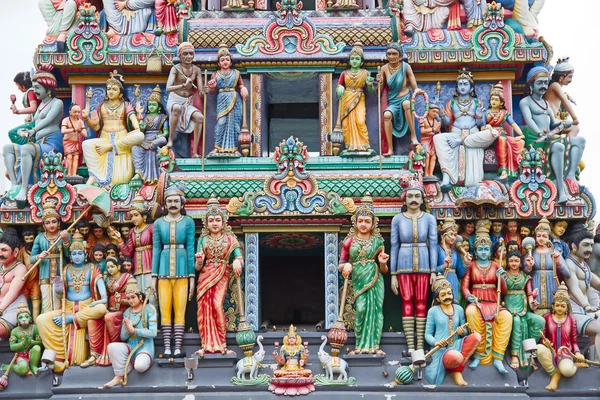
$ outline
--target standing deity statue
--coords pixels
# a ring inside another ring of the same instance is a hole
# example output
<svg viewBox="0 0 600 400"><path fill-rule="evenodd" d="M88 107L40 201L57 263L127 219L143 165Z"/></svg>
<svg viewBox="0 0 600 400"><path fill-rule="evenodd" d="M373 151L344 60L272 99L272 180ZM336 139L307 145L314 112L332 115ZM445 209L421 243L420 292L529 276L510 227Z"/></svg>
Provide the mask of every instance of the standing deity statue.
<svg viewBox="0 0 600 400"><path fill-rule="evenodd" d="M67 231L60 231L60 217L56 209L56 205L52 201L47 201L43 204L42 219L42 223L44 232L38 234L34 241L29 260L30 264L34 264L40 259L42 259L38 267L38 273L41 296L41 312L45 313L56 310L60 307L60 298L55 290L56 279L61 273L60 269L64 260L68 256L71 238ZM57 246L49 250L55 240L60 240Z"/></svg>
<svg viewBox="0 0 600 400"><path fill-rule="evenodd" d="M428 112L419 122L419 129L421 134L420 139L420 143L426 148L426 158L424 172L424 177L432 177L434 176L433 172L437 161L437 156L433 140L434 136L441 132L441 121L439 117L440 107L436 104L430 104Z"/></svg>
<svg viewBox="0 0 600 400"><path fill-rule="evenodd" d="M17 316L17 326L11 332L9 340L11 351L18 353L17 357L12 367L12 371L21 376L26 376L30 373L37 376L39 362L42 355L42 342L40 338L37 326L34 324L34 320L26 303L21 303L18 307ZM1 367L4 371L4 366Z"/></svg>
<svg viewBox="0 0 600 400"><path fill-rule="evenodd" d="M384 137L380 138L382 141L382 150L385 156L389 156L394 154L394 150L393 137L402 138L410 130L410 139L412 144L418 144L415 128L415 120L410 108L411 90L415 93L419 93L423 91L417 87L417 82L411 67L404 59L404 52L401 44L393 42L387 45L386 56L388 63L383 66L377 76L377 82L382 85L384 100L387 100L387 107L383 112L383 125Z"/></svg>
<svg viewBox="0 0 600 400"><path fill-rule="evenodd" d="M148 29L154 13L154 8L155 0L102 0L103 4L103 8L108 26L108 30L106 34L109 38L116 35L126 35L144 32Z"/></svg>
<svg viewBox="0 0 600 400"><path fill-rule="evenodd" d="M508 178L516 178L519 174L519 167L518 158L524 147L524 136L519 126L514 120L505 105L504 90L502 84L498 83L492 89L490 93L490 106L484 115L484 129L494 129L498 131L498 137L496 143L496 155L498 163L498 168L499 180L504 180ZM503 126L508 123L513 128L517 136L508 135Z"/></svg>
<svg viewBox="0 0 600 400"><path fill-rule="evenodd" d="M110 77L106 83L106 101L101 103L96 109L94 117L90 118L90 112L87 108L82 111L82 115L90 128L99 132L99 138L84 141L82 146L84 155L90 176L87 184L97 183L102 186L108 186L129 183L134 174L134 168L132 156L132 147L139 145L143 142L144 134L139 131L139 124L137 116L132 104L127 99L122 76L115 71L110 73Z"/></svg>
<svg viewBox="0 0 600 400"><path fill-rule="evenodd" d="M567 93L563 92L562 87L567 86L572 82L574 73L574 67L569 61L569 57L558 60L556 65L553 70L548 89L543 97L549 104L554 114L555 118L561 121L571 119L571 127L565 128L564 133L568 136L576 136L579 132L579 122L574 109L575 102Z"/></svg>
<svg viewBox="0 0 600 400"><path fill-rule="evenodd" d="M554 295L552 303L552 312L545 315L544 317L546 321L542 343L537 345L537 354L539 362L546 371L551 377L550 383L546 387L547 390L554 391L558 388L561 376L572 377L577 371L577 366L572 358L579 364L584 363L584 357L581 353L578 344L578 339L577 335L578 329L575 319L570 315L569 310L570 299L568 289L563 282ZM570 354L573 353L574 357Z"/></svg>
<svg viewBox="0 0 600 400"><path fill-rule="evenodd" d="M449 281L438 275L432 287L434 295L434 305L428 310L425 337L426 342L432 347L440 346L441 350L433 354L432 359L425 369L426 378L432 385L439 385L443 383L446 371L451 375L457 385L464 386L468 384L463 378L462 373L469 359L476 350L481 341L481 335L476 332L469 334L467 329L462 326L466 323L464 309L455 302L453 286ZM450 333L456 330L459 338L446 339Z"/></svg>
<svg viewBox="0 0 600 400"><path fill-rule="evenodd" d="M39 316L36 322L45 348L52 350L56 353L55 372L62 372L69 365L78 365L95 362L97 356L93 353L88 359L88 341L86 341L86 332L89 337L89 343L93 342L104 333L87 328L90 321L103 318L107 311L106 305L107 297L106 287L101 272L94 264L86 263L86 246L82 235L75 233L69 250L71 262L64 270L62 290L56 290L67 298L63 300L65 308L44 313ZM66 331L66 337L62 333ZM68 354L64 353L68 350Z"/></svg>
<svg viewBox="0 0 600 400"><path fill-rule="evenodd" d="M157 84L148 98L146 108L146 113L139 123L140 129L144 134L144 140L140 145L132 147L132 152L135 174L139 176L144 183L152 185L158 182L159 176L158 149L167 144L167 138L169 134L169 123L162 104L162 97L160 88ZM141 118L143 110L141 106L136 110L139 118Z"/></svg>
<svg viewBox="0 0 600 400"><path fill-rule="evenodd" d="M67 176L73 176L77 175L77 169L81 161L82 149L82 142L87 136L87 132L84 121L80 118L82 111L80 106L75 103L71 103L69 110L69 117L63 119L61 125L61 132L63 135L63 146L67 168Z"/></svg>
<svg viewBox="0 0 600 400"><path fill-rule="evenodd" d="M491 259L492 244L487 230L481 229L477 231L474 245L475 259L469 264L467 273L463 278L461 285L463 294L469 303L465 311L467 320L471 329L480 334L482 339L474 355L474 360L468 365L472 369L477 368L480 363L484 365L491 364L502 374L508 373L503 364L504 355L509 342L513 321L511 313L505 307L499 307L497 288L499 279L502 294L506 293L507 289L504 269Z"/></svg>
<svg viewBox="0 0 600 400"><path fill-rule="evenodd" d="M552 303L553 294L558 288L556 272L560 272L564 280L571 275L562 255L556 251L549 238L551 230L549 220L542 218L535 229L535 238L536 246L531 255L525 256L524 263L524 271L532 276L533 288L538 290L538 297L539 307L535 310L537 314L544 316L545 314L549 313Z"/></svg>
<svg viewBox="0 0 600 400"><path fill-rule="evenodd" d="M527 126L523 130L525 137L526 146L543 149L546 153L547 166L545 170L548 174L552 173L558 192L557 203L565 203L568 199L564 180L574 181L578 166L581 161L586 142L584 138L579 136L561 137L560 134L567 128L571 127L571 121L567 120L557 122L554 118L550 103L543 98L548 89L548 80L549 72L545 67L535 66L527 73L527 82L531 95L521 100L519 106Z"/></svg>
<svg viewBox="0 0 600 400"><path fill-rule="evenodd" d="M194 268L194 220L185 214L185 199L183 189L175 185L166 190L164 196L166 215L156 220L153 226L153 242L152 273L153 289L157 289L161 320L161 331L164 342L164 355L168 358L172 355L178 358L182 356L181 348L185 331L185 314L187 302L192 300L194 292L195 273ZM174 338L174 351L171 352L171 338Z"/></svg>
<svg viewBox="0 0 600 400"><path fill-rule="evenodd" d="M166 111L169 117L169 138L167 146L174 149L177 157L185 158L194 157L199 157L198 150L204 121L204 117L199 109L194 105L198 103L198 96L202 95L205 101L206 90L202 84L201 69L193 64L195 54L193 45L189 42L184 42L179 45L177 52L180 62L177 67L173 66L170 71L166 86L166 91L168 95ZM179 134L183 133L188 134L193 132L192 149L190 154L188 141L183 142L177 139Z"/></svg>
<svg viewBox="0 0 600 400"><path fill-rule="evenodd" d="M208 82L211 95L217 90L217 114L216 118L214 150L210 154L214 155L224 153L238 155L238 138L240 133L242 120L243 106L242 98L245 101L248 95L248 91L244 84L239 71L233 68L233 63L231 55L227 47L223 45L221 45L217 55L218 61L218 70L213 74Z"/></svg>
<svg viewBox="0 0 600 400"><path fill-rule="evenodd" d="M79 7L85 3L85 0L39 0L38 4L41 13L48 27L46 33L46 38L52 40L56 40L58 47L58 52L64 52L64 48L68 33L74 25L75 18Z"/></svg>
<svg viewBox="0 0 600 400"><path fill-rule="evenodd" d="M23 293L24 283L22 279L27 271L26 267L17 257L19 250L20 240L16 231L12 228L7 228L0 237L0 336L0 340L8 338L12 331L18 324L18 319L17 317L19 304L27 302Z"/></svg>
<svg viewBox="0 0 600 400"><path fill-rule="evenodd" d="M511 368L515 369L528 366L522 343L525 339L533 338L537 342L540 337L540 330L544 328L545 320L540 316L533 312L538 306L530 275L523 274L521 254L519 250L512 250L507 252L507 259L508 269L506 275L506 280L507 292L504 298L504 304L513 317L513 326L510 340Z"/></svg>
<svg viewBox="0 0 600 400"><path fill-rule="evenodd" d="M202 345L199 354L210 353L235 354L232 350L227 350L226 335L226 318L224 310L224 303L228 288L230 275L232 270L239 278L243 267L243 255L235 235L227 224L228 214L219 207L219 203L216 198L212 197L208 200L206 212L203 219L203 229L198 242L197 251L195 255L195 268L200 271L196 290L198 327Z"/></svg>
<svg viewBox="0 0 600 400"><path fill-rule="evenodd" d="M462 186L473 186L479 184L483 179L483 166L484 150L494 142L498 134L495 130L478 130L482 123L485 110L480 104L475 92L475 84L472 73L464 67L458 74L455 96L447 103L445 110L440 113L443 123L451 131L434 136L434 144L443 175L441 186L447 188L450 184Z"/></svg>
<svg viewBox="0 0 600 400"><path fill-rule="evenodd" d="M39 277L39 271L36 269L27 276L24 287L24 293L27 299L31 302L32 310L32 317L34 322L41 310L41 295ZM25 228L22 233L22 236L24 244L19 251L17 258L20 261L26 266L29 271L33 266L30 260L32 250L36 235L33 229L29 228Z"/></svg>
<svg viewBox="0 0 600 400"><path fill-rule="evenodd" d="M388 271L387 262L390 256L385 253L384 241L379 232L378 219L375 215L371 196L364 196L352 219L352 227L347 237L344 241L340 257L339 268L345 278L351 277L352 281L356 314L354 321L356 340L356 348L350 354L359 354L364 353L382 355L386 354L380 349L380 344L383 327L384 274Z"/></svg>
<svg viewBox="0 0 600 400"><path fill-rule="evenodd" d="M362 68L364 63L364 56L362 44L356 44L349 53L349 61L350 69L343 72L340 76L336 90L337 96L340 100L339 112L345 148L348 152L371 151L368 132L366 123L365 86L372 94L374 91L374 79L366 69Z"/></svg>
<svg viewBox="0 0 600 400"><path fill-rule="evenodd" d="M425 212L424 195L423 186L417 181L413 181L402 191L403 211L392 219L391 230L391 287L394 294L401 296L403 302L402 321L409 352L415 349L415 321L416 325L417 349L423 349L429 290L429 286L435 278L438 264L438 236L436 220L434 216Z"/></svg>
<svg viewBox="0 0 600 400"><path fill-rule="evenodd" d="M27 143L22 145L14 144L6 144L3 148L4 161L7 173L13 187L21 183L21 188L14 200L25 201L28 185L39 179L40 172L38 166L40 158L46 153L53 151L58 154L63 152L62 136L60 127L63 113L63 101L54 97L57 84L56 77L51 73L52 65L42 64L32 79L34 93L39 98L40 103L33 117L33 127L26 129L20 129L17 134L26 139Z"/></svg>
<svg viewBox="0 0 600 400"><path fill-rule="evenodd" d="M34 92L30 75L30 72L25 71L17 73L13 80L19 90L25 94L22 99L23 109L18 109L14 103L16 100L16 96L11 95L11 99L13 103L10 108L13 114L18 115L26 115L25 123L9 130L8 135L12 143L19 144L26 144L28 140L18 134L20 129L29 129L34 128L33 117L37 109L40 102Z"/></svg>
<svg viewBox="0 0 600 400"><path fill-rule="evenodd" d="M138 291L129 291L126 293L130 306L123 314L123 322L120 333L120 338L125 343L118 343L114 342L108 345L108 355L114 371L115 377L104 385L105 389L124 382L124 375L129 371L133 369L139 373L146 372L152 365L154 357L154 339L157 334L157 312L154 306L150 304L146 304L146 297L145 293ZM130 359L131 363L127 364Z"/></svg>
<svg viewBox="0 0 600 400"><path fill-rule="evenodd" d="M456 239L458 230L458 226L452 217L447 217L440 225L438 229L438 235L440 235L440 242L438 248L437 272L443 275L445 279L449 282L452 288L452 293L460 296L460 282L467 271L465 267L461 256L454 246Z"/></svg>

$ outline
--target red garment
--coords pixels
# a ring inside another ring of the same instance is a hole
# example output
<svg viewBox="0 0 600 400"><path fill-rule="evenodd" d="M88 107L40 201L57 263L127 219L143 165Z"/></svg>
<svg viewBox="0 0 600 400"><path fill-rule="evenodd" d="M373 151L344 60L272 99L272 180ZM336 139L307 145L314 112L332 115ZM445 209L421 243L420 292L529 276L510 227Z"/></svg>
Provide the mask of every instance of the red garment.
<svg viewBox="0 0 600 400"><path fill-rule="evenodd" d="M415 305L416 307L416 318L427 318L427 302L429 291L429 285L430 275L423 273L415 273L411 274L397 274L400 293L403 303L403 317L411 317L415 316Z"/></svg>
<svg viewBox="0 0 600 400"><path fill-rule="evenodd" d="M460 352L456 350L449 350L444 353L442 360L442 362L448 373L463 372L464 369L467 363L476 350L481 340L481 336L476 332L474 332L465 337L462 344L462 348Z"/></svg>
<svg viewBox="0 0 600 400"><path fill-rule="evenodd" d="M553 347L555 351L554 360L556 365L558 361L557 353L558 348L564 346L570 349L574 353L580 352L577 335L577 328L575 320L573 319L571 315L567 315L566 319L560 326L560 338L558 335L559 324L554 320L553 315L550 313L544 316L546 323L544 329L544 336L553 343ZM564 349L561 354L561 358L572 358Z"/></svg>
<svg viewBox="0 0 600 400"><path fill-rule="evenodd" d="M142 274L152 273L153 243L153 224L148 224L145 228L138 232L136 228L131 229L129 237L124 245L119 247L124 255L132 258L133 265L132 270L133 275L136 276Z"/></svg>
<svg viewBox="0 0 600 400"><path fill-rule="evenodd" d="M478 266L476 261L472 261L469 265L467 273L462 280L461 287L464 297L467 298L472 295L478 298L478 302L470 304L468 307L475 306L479 308L485 321L489 321L493 320L497 310L497 285L498 281L496 276L496 272L498 268L498 264L494 261L490 261L490 266L484 271ZM501 280L501 293L505 294L507 289L505 281ZM485 285L485 288L480 286Z"/></svg>

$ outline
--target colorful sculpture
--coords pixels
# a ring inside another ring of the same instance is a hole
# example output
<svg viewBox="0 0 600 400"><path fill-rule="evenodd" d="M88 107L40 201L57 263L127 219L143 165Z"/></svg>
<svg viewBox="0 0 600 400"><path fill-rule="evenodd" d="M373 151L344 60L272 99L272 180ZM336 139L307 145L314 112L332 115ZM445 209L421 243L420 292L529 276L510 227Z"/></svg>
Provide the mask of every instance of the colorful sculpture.
<svg viewBox="0 0 600 400"><path fill-rule="evenodd" d="M248 91L243 82L240 72L233 68L233 63L231 54L226 46L221 46L217 54L218 64L218 70L213 74L208 82L211 95L217 91L217 111L215 131L215 139L214 150L209 154L213 155L222 154L239 156L238 145L238 139L241 128L243 106L248 95Z"/></svg>
<svg viewBox="0 0 600 400"><path fill-rule="evenodd" d="M551 240L555 250L557 250L565 259L569 254L569 247L566 243L562 238L567 230L568 226L568 222L560 220L553 223L550 234L550 240Z"/></svg>
<svg viewBox="0 0 600 400"><path fill-rule="evenodd" d="M574 107L577 103L567 93L563 92L562 87L567 86L572 82L574 73L574 67L570 62L569 56L558 60L556 65L553 70L548 89L543 97L551 107L555 117L560 121L568 120L570 116L572 125L564 130L567 136L576 136L579 132L579 121L576 115Z"/></svg>
<svg viewBox="0 0 600 400"><path fill-rule="evenodd" d="M511 358L510 367L514 369L527 367L528 363L523 350L523 341L532 337L537 342L540 337L540 332L543 328L545 323L543 317L534 313L539 303L535 299L537 293L533 289L531 277L523 273L522 268L521 253L517 250L512 250L507 252L507 259L508 269L506 273L506 280L507 292L504 298L504 304L513 317L513 323L512 332L510 340L510 350Z"/></svg>
<svg viewBox="0 0 600 400"><path fill-rule="evenodd" d="M571 124L570 120L556 121L549 103L543 97L547 91L549 71L544 67L536 66L527 73L527 84L530 89L531 95L521 100L519 104L526 126L523 130L525 137L526 146L544 149L548 164L546 168L547 173L552 172L558 192L557 203L563 203L568 200L565 183L572 185L575 179L575 175L585 147L585 139L581 137L559 137L565 128L569 128Z"/></svg>
<svg viewBox="0 0 600 400"><path fill-rule="evenodd" d="M585 359L581 353L578 345L577 334L577 323L569 313L569 307L570 299L568 290L564 282L558 288L553 298L552 305L552 312L544 316L546 323L544 330L542 343L537 345L537 353L539 362L546 371L551 377L550 383L545 387L548 391L555 391L558 387L559 383L562 376L571 377L577 372L577 366L573 359L578 363L583 363ZM574 357L570 354L574 352Z"/></svg>
<svg viewBox="0 0 600 400"><path fill-rule="evenodd" d="M99 132L98 138L84 141L82 145L84 155L90 176L88 184L97 183L102 186L109 186L118 184L129 183L134 174L134 169L132 153L132 147L139 145L144 141L144 134L139 131L139 123L133 106L128 100L126 96L123 77L114 70L106 82L106 101L101 103L96 109L94 117L90 117L90 110L86 108L82 111L82 115L90 128ZM109 1L114 6L115 2Z"/></svg>
<svg viewBox="0 0 600 400"><path fill-rule="evenodd" d="M474 81L471 71L463 67L458 76L455 95L446 105L445 110L439 113L443 124L448 127L451 131L434 136L434 143L443 178L441 183L442 187L447 187L451 184L459 186L473 186L479 184L483 179L483 165L484 149L491 145L499 134L493 130L487 130L479 131L478 125L482 120L485 110L480 104L475 92Z"/></svg>
<svg viewBox="0 0 600 400"><path fill-rule="evenodd" d="M167 116L162 105L162 97L160 87L157 85L153 90L147 100L145 116L139 122L140 129L144 134L144 139L141 145L132 147L132 154L135 174L139 176L145 184L153 185L158 182L160 173L158 161L158 150L167 143L167 138L169 134L169 125ZM143 108L141 106L136 109L139 119L142 114Z"/></svg>
<svg viewBox="0 0 600 400"><path fill-rule="evenodd" d="M177 33L177 27L181 19L189 18L192 8L192 4L191 0L155 0L155 10L158 27L164 34L168 35ZM206 10L206 0L202 0L202 10Z"/></svg>
<svg viewBox="0 0 600 400"><path fill-rule="evenodd" d="M18 257L20 241L18 235L14 228L9 228L0 235L0 335L0 339L7 339L13 330L18 324L18 306L26 301L23 291L24 283L22 279L27 271L26 266L16 258Z"/></svg>
<svg viewBox="0 0 600 400"><path fill-rule="evenodd" d="M469 303L465 311L468 324L472 330L480 334L482 339L474 355L474 360L468 365L473 370L481 364L485 365L492 363L495 368L502 374L508 373L503 364L504 354L509 343L511 330L513 322L510 312L505 308L500 306L500 293L505 294L507 290L506 282L503 278L506 273L496 262L490 260L491 256L491 242L488 232L484 228L477 231L474 247L476 259L469 264L467 273L463 278L461 285L463 294Z"/></svg>
<svg viewBox="0 0 600 400"><path fill-rule="evenodd" d="M402 194L403 205L402 212L393 218L391 226L391 271L392 275L391 286L393 293L401 296L403 302L402 321L409 352L415 349L415 321L416 325L416 349L423 349L427 309L427 301L430 283L435 279L438 262L438 246L437 223L434 216L425 212L423 186L417 181L412 181L403 189Z"/></svg>
<svg viewBox="0 0 600 400"><path fill-rule="evenodd" d="M427 380L434 385L439 385L443 383L446 371L451 374L456 384L460 386L466 386L467 382L463 378L462 373L469 359L477 349L481 341L481 335L476 332L470 334L461 326L465 324L465 314L463 308L454 302L453 285L439 274L432 287L434 294L434 304L428 311L425 339L432 348L439 346L445 350L433 353L431 362L426 366L425 373ZM449 333L456 329L460 338L445 339Z"/></svg>
<svg viewBox="0 0 600 400"><path fill-rule="evenodd" d="M40 0L38 4L41 13L48 27L46 34L46 41L51 42L57 41L58 52L64 52L64 44L67 38L67 34L73 26L74 20L79 7L86 1L82 0L66 0L59 2L51 0Z"/></svg>
<svg viewBox="0 0 600 400"><path fill-rule="evenodd" d="M17 320L17 326L11 332L9 340L11 350L17 353L16 359L12 367L12 371L22 376L26 376L30 373L37 376L39 362L42 354L41 341L37 327L26 303L19 304L16 316Z"/></svg>
<svg viewBox="0 0 600 400"><path fill-rule="evenodd" d="M125 35L145 32L149 26L154 10L155 0L130 0L124 1L102 0L105 15L108 27L106 35L110 38L116 35Z"/></svg>
<svg viewBox="0 0 600 400"><path fill-rule="evenodd" d="M41 294L39 280L39 274L37 270L29 275L26 279L24 287L24 293L27 300L31 302L32 314L33 322L40 313L41 307ZM20 249L16 258L26 266L28 270L34 266L30 261L31 252L32 250L36 235L33 229L27 228L22 231L23 246Z"/></svg>
<svg viewBox="0 0 600 400"><path fill-rule="evenodd" d="M339 112L346 151L350 152L371 151L368 132L366 124L366 110L364 88L368 89L369 92L374 93L374 88L373 84L374 79L367 70L363 68L364 60L364 55L362 46L359 42L351 50L349 56L349 61L350 69L343 72L340 76L336 90L337 96L340 102Z"/></svg>
<svg viewBox="0 0 600 400"><path fill-rule="evenodd" d="M220 208L218 200L213 197L207 202L207 209L203 219L203 229L199 240L195 257L195 267L199 272L196 297L198 308L197 315L198 327L202 344L199 354L210 353L235 354L235 352L227 349L226 336L226 327L227 323L223 306L227 292L231 270L239 277L243 267L243 255L235 235L227 224L228 215Z"/></svg>
<svg viewBox="0 0 600 400"><path fill-rule="evenodd" d="M538 29L538 16L543 7L545 0L498 0L498 3L507 9L512 10L512 18L522 25L524 33L527 37L535 37Z"/></svg>
<svg viewBox="0 0 600 400"><path fill-rule="evenodd" d="M299 395L304 395L314 391L314 380L311 370L305 368L309 353L308 349L302 343L302 339L297 333L295 325L290 325L288 333L283 339L283 344L279 350L279 342L275 342L275 349L272 354L280 368L275 370L269 388L275 394L292 396Z"/></svg>
<svg viewBox="0 0 600 400"><path fill-rule="evenodd" d="M430 177L434 176L433 173L437 160L437 156L433 140L434 136L441 132L441 122L439 117L440 107L436 104L429 104L429 108L427 114L419 120L419 129L421 134L420 139L420 143L425 147L426 153L425 167L423 172L425 177Z"/></svg>
<svg viewBox="0 0 600 400"><path fill-rule="evenodd" d="M450 284L452 288L452 294L456 293L460 297L460 292L459 288L460 282L467 271L463 263L462 254L459 254L455 246L458 229L458 226L452 217L448 217L439 225L438 232L440 236L440 242L438 248L437 272L443 276Z"/></svg>
<svg viewBox="0 0 600 400"><path fill-rule="evenodd" d="M203 101L206 101L205 96L206 91L202 83L201 69L193 64L195 54L193 45L187 41L179 44L177 52L181 64L171 67L165 90L169 93L166 108L169 118L169 139L167 143L167 147L173 148L177 156L183 158L198 157L198 148L202 132L204 117L199 109L199 96L203 95ZM183 145L177 138L180 133L188 134L193 132L192 149L190 154L188 140Z"/></svg>
<svg viewBox="0 0 600 400"><path fill-rule="evenodd" d="M415 31L420 32L425 32L434 29L442 29L447 23L447 30L460 29L461 25L460 20L460 3L456 0L417 0L413 1L408 1L404 2L403 13L406 25L404 32L408 36L412 36Z"/></svg>
<svg viewBox="0 0 600 400"><path fill-rule="evenodd" d="M26 139L28 143L21 145L6 144L3 149L5 167L13 189L17 187L20 181L21 186L14 199L18 201L25 201L29 185L37 181L40 176L37 166L41 157L46 153L53 151L61 154L63 150L60 128L63 110L63 101L54 97L57 84L56 79L52 73L52 65L42 64L32 79L34 92L40 101L39 105L33 117L33 127L19 130L18 135Z"/></svg>
<svg viewBox="0 0 600 400"><path fill-rule="evenodd" d="M383 328L384 274L388 272L387 262L390 256L385 253L384 241L379 232L378 219L375 215L371 198L365 195L351 219L353 225L347 237L344 241L339 263L339 268L345 278L351 278L353 289L356 314L355 321L356 349L349 354L369 354L386 355L379 347Z"/></svg>
<svg viewBox="0 0 600 400"><path fill-rule="evenodd" d="M520 251L521 243L522 239L519 233L519 228L516 220L509 220L506 225L507 227L507 231L505 235L505 239L507 243L511 243L509 242L514 241L518 244Z"/></svg>
<svg viewBox="0 0 600 400"><path fill-rule="evenodd" d="M195 278L194 265L194 220L185 214L185 199L183 189L178 186L171 186L164 193L164 205L167 211L166 215L156 220L153 226L153 247L152 266L153 288L157 289L161 320L161 332L164 342L164 356L184 357L181 350L185 328L185 313L187 302L193 299ZM174 351L171 352L171 338L174 338Z"/></svg>
<svg viewBox="0 0 600 400"><path fill-rule="evenodd" d="M37 109L40 102L33 90L31 78L29 72L26 71L17 73L13 80L19 90L25 94L22 99L23 109L18 109L15 104L16 100L16 96L11 94L11 101L12 103L10 108L13 114L20 115L26 115L25 123L10 130L8 133L11 142L22 145L27 143L27 139L19 136L18 131L21 129L29 129L34 128L33 117Z"/></svg>
<svg viewBox="0 0 600 400"><path fill-rule="evenodd" d="M45 348L56 352L54 372L63 372L68 365L80 365L84 362L88 364L95 362L96 357L93 353L88 359L88 343L86 339L86 332L89 336L89 342L94 342L103 332L87 329L89 321L103 318L107 311L107 291L101 272L94 264L86 263L86 246L81 235L75 232L72 243L69 248L71 261L61 273L63 284L60 288L55 285L54 291L63 296L61 309L43 313L38 318L36 322Z"/></svg>
<svg viewBox="0 0 600 400"><path fill-rule="evenodd" d="M69 117L62 120L61 127L61 132L63 135L63 146L67 168L67 176L73 176L77 175L77 169L80 164L80 157L82 154L82 142L87 136L87 131L84 122L80 117L82 112L81 107L75 103L71 103L69 110Z"/></svg>

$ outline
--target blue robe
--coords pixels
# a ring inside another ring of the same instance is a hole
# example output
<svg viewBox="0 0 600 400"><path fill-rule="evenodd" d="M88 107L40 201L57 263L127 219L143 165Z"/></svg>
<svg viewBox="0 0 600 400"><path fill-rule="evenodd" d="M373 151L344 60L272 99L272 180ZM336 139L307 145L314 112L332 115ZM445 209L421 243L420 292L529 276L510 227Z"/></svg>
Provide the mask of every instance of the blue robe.
<svg viewBox="0 0 600 400"><path fill-rule="evenodd" d="M460 280L463 278L467 271L458 252L452 247L451 256L452 263L446 277L452 286L453 294L455 299L459 299L462 295L460 288ZM438 245L438 263L437 272L444 275L444 260L446 257L446 253L444 249L441 245Z"/></svg>
<svg viewBox="0 0 600 400"><path fill-rule="evenodd" d="M437 223L435 217L429 213L422 212L421 216L413 221L401 213L395 216L392 221L391 232L391 247L390 262L392 274L405 273L429 273L437 271L438 261L438 240ZM416 230L416 234L413 239L413 230ZM413 227L413 222L417 225Z"/></svg>
<svg viewBox="0 0 600 400"><path fill-rule="evenodd" d="M554 278L552 251L543 254L534 250L532 253L534 260L533 268L528 268L524 265L524 272L530 274L532 277L533 288L539 290L537 300L540 304L538 309L550 311L553 300L553 294L558 288ZM570 272L562 255L557 262L557 272L560 272L559 281L570 276Z"/></svg>

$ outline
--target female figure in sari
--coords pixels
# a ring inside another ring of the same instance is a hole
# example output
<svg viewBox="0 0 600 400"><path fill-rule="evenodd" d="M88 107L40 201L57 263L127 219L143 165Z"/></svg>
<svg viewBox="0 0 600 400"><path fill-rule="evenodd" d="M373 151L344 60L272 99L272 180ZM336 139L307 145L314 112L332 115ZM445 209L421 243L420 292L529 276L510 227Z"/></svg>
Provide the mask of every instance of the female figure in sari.
<svg viewBox="0 0 600 400"><path fill-rule="evenodd" d="M339 79L336 91L337 95L340 100L340 105L339 109L343 135L346 151L352 152L357 151L370 151L369 137L366 122L366 111L364 89L365 85L372 94L374 91L374 79L367 70L362 68L364 61L363 49L361 44L356 44L350 52L349 61L350 69L343 72Z"/></svg>
<svg viewBox="0 0 600 400"><path fill-rule="evenodd" d="M35 94L32 85L32 81L29 72L26 71L17 73L13 80L19 90L25 94L22 99L23 109L18 109L14 103L11 106L12 113L18 115L26 115L23 126L22 124L8 131L9 137L12 143L21 145L25 144L29 141L17 133L21 129L30 129L35 127L33 120L33 116L37 110L40 101Z"/></svg>
<svg viewBox="0 0 600 400"><path fill-rule="evenodd" d="M198 244L198 249L195 255L195 269L200 270L197 287L197 318L202 347L197 353L202 355L206 353L220 353L234 354L233 350L227 350L226 339L226 319L223 305L227 291L231 268L239 278L243 267L243 256L236 237L227 224L227 215L219 206L218 200L213 197L208 201L208 208L203 220L204 225Z"/></svg>
<svg viewBox="0 0 600 400"><path fill-rule="evenodd" d="M490 129L494 129L498 130L499 135L496 142L496 154L498 162L498 172L500 175L498 179L503 180L510 178L516 178L518 175L519 167L517 159L524 147L524 136L520 128L516 123L506 108L502 84L498 83L492 89L490 95L490 106L483 117L486 125L482 130ZM507 122L512 127L517 136L515 137L507 135L504 126Z"/></svg>
<svg viewBox="0 0 600 400"><path fill-rule="evenodd" d="M123 319L123 313L130 305L126 295L127 292L135 292L139 291L136 280L128 273L122 273L122 265L119 259L115 257L107 257L106 264L108 275L106 281L106 285L108 296L107 312L104 317L96 320L88 321L90 352L93 357L81 364L81 368L85 368L93 365L106 366L111 364L108 355L108 344L115 342L120 342L120 336Z"/></svg>
<svg viewBox="0 0 600 400"><path fill-rule="evenodd" d="M384 282L383 273L387 273L388 268L386 264L389 258L384 249L384 241L379 232L378 225L378 219L374 214L372 199L365 195L352 218L353 225L344 243L340 258L339 268L345 279L351 276L355 299L356 316L355 321L356 349L351 354L363 353L385 355L379 348L383 326L383 316Z"/></svg>
<svg viewBox="0 0 600 400"><path fill-rule="evenodd" d="M139 122L140 129L144 134L144 139L140 146L136 146L132 148L132 154L135 171L135 174L139 175L143 182L150 185L157 183L159 178L158 149L166 144L169 131L168 117L165 113L162 103L162 97L160 87L157 85L153 90L147 101L146 112L146 116ZM136 110L140 117L143 110L141 106Z"/></svg>
<svg viewBox="0 0 600 400"><path fill-rule="evenodd" d="M209 155L214 155L222 153L239 155L238 148L238 139L241 128L242 116L242 103L240 96L245 100L249 94L244 84L239 71L232 68L232 59L229 50L225 47L221 47L218 53L218 70L213 74L208 82L210 93L213 94L217 89L217 114L216 118L214 150ZM239 90L239 96L236 90L236 86Z"/></svg>
<svg viewBox="0 0 600 400"><path fill-rule="evenodd" d="M507 292L504 298L504 303L506 307L513 315L513 325L510 343L511 360L510 364L511 368L516 369L520 367L527 367L528 364L523 351L522 343L525 339L532 338L538 341L540 337L540 333L544 328L545 322L543 318L533 312L537 307L539 303L535 300L536 294L533 290L531 277L523 273L522 268L521 255L518 250L512 250L508 252L508 267L506 283L507 287Z"/></svg>
<svg viewBox="0 0 600 400"><path fill-rule="evenodd" d="M127 183L131 180L134 174L132 154L132 147L142 144L145 135L139 131L139 122L135 111L132 105L125 96L124 82L121 75L114 71L106 82L106 101L100 104L96 110L96 116L91 119L87 108L82 111L82 115L91 129L100 132L98 138L84 141L82 145L84 157L87 164L90 177L87 183L91 184L96 182L102 186L106 186Z"/></svg>

